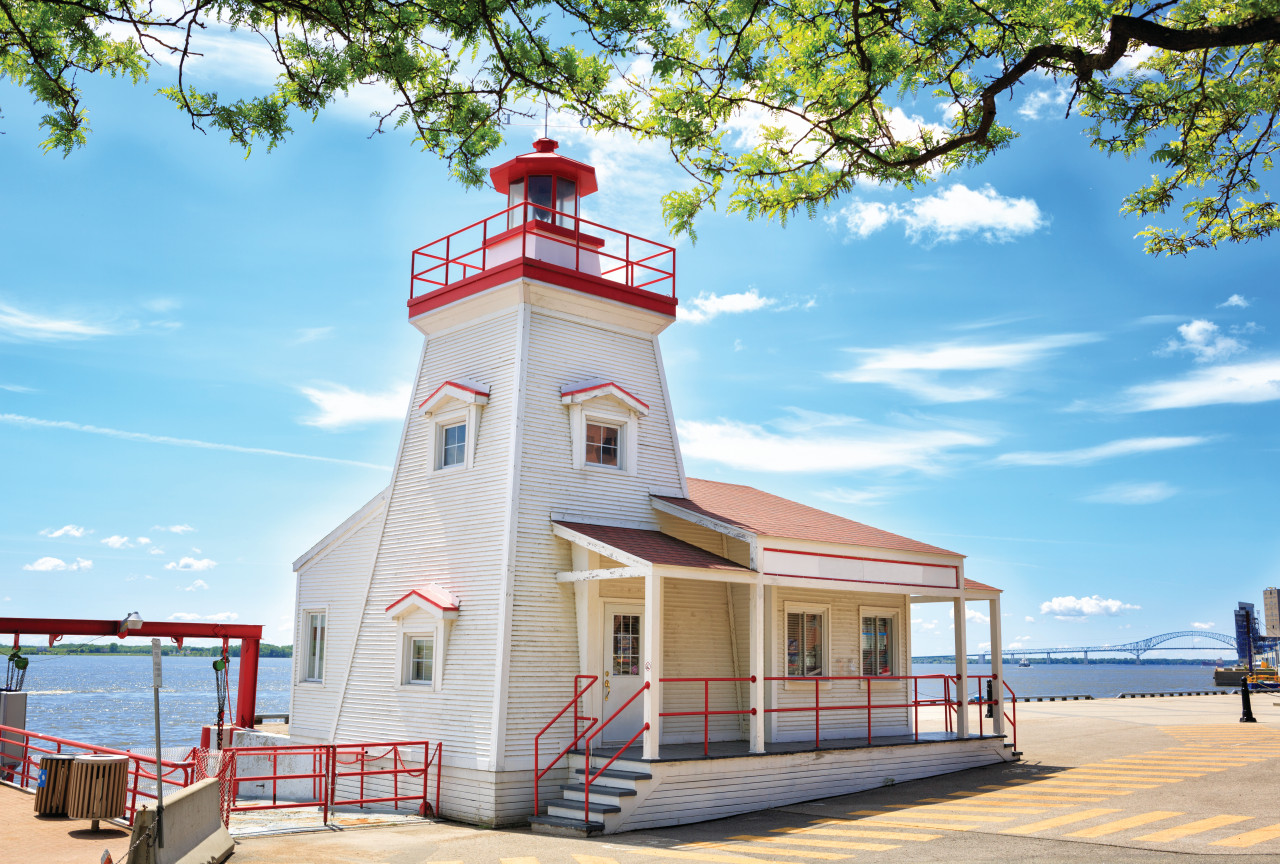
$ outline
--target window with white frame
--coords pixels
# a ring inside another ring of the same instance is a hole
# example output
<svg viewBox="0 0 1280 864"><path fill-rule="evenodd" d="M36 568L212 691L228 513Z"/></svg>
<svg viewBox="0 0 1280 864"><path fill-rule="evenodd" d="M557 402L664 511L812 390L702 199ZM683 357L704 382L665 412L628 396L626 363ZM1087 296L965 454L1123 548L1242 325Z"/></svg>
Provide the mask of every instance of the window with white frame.
<svg viewBox="0 0 1280 864"><path fill-rule="evenodd" d="M896 674L895 643L896 632L895 621L896 616L885 610L876 610L863 608L860 615L861 627L860 647L861 655L861 675L868 677L892 676Z"/></svg>
<svg viewBox="0 0 1280 864"><path fill-rule="evenodd" d="M787 608L786 613L786 677L819 677L827 674L827 640L826 635L827 611L823 609L797 609Z"/></svg>
<svg viewBox="0 0 1280 864"><path fill-rule="evenodd" d="M326 613L322 611L311 611L305 613L306 631L305 642L306 646L304 676L305 681L322 683L326 634Z"/></svg>
<svg viewBox="0 0 1280 864"><path fill-rule="evenodd" d="M434 686L434 673L435 639L433 635L411 634L405 637L406 641L404 654L405 662L403 681L406 684Z"/></svg>
<svg viewBox="0 0 1280 864"><path fill-rule="evenodd" d="M588 419L586 424L585 447L584 459L587 464L618 468L622 467L621 460L623 430L622 426L599 422Z"/></svg>
<svg viewBox="0 0 1280 864"><path fill-rule="evenodd" d="M438 438L439 442L438 467L445 468L466 464L467 430L467 425L465 421L440 425Z"/></svg>

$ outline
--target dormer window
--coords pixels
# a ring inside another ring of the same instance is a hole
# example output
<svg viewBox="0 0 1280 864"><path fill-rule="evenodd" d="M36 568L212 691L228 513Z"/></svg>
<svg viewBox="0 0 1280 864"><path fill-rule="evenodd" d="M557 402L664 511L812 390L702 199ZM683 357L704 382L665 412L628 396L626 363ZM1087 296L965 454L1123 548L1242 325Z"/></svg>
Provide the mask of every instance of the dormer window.
<svg viewBox="0 0 1280 864"><path fill-rule="evenodd" d="M419 411L428 422L430 470L463 469L473 466L481 411L488 401L489 387L479 383L460 379L442 382L419 406Z"/></svg>
<svg viewBox="0 0 1280 864"><path fill-rule="evenodd" d="M649 406L629 391L614 382L602 379L593 379L563 386L561 390L562 403L569 408L570 441L574 469L603 470L631 475L636 475L639 458L639 419L648 414Z"/></svg>
<svg viewBox="0 0 1280 864"><path fill-rule="evenodd" d="M585 463L617 468L620 466L622 427L587 421L586 426L586 446Z"/></svg>
<svg viewBox="0 0 1280 864"><path fill-rule="evenodd" d="M467 424L463 422L442 426L440 438L441 443L440 464L442 468L466 464L466 438Z"/></svg>

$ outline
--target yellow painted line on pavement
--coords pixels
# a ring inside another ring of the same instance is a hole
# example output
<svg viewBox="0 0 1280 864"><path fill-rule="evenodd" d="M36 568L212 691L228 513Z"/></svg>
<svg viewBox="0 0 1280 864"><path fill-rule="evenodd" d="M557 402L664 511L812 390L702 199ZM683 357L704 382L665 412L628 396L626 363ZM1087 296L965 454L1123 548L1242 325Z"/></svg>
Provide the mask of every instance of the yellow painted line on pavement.
<svg viewBox="0 0 1280 864"><path fill-rule="evenodd" d="M776 837L745 835L740 835L730 839L766 843L775 843L837 849L841 849L865 851L885 851L900 848L900 844L873 843L850 841L829 840L792 836Z"/></svg>
<svg viewBox="0 0 1280 864"><path fill-rule="evenodd" d="M1050 788L1062 791L1094 791L1152 789L1161 787L1162 783L1150 783L1130 782L1115 780L1089 780L1065 780L1041 781L1035 788Z"/></svg>
<svg viewBox="0 0 1280 864"><path fill-rule="evenodd" d="M975 803L958 803L950 802L945 799L921 799L914 804L889 804L884 806L899 809L930 805L926 808L931 812L940 810L974 813L984 812L1007 813L1015 814L1028 813L1032 814L1045 812L1046 807L1016 803L1010 803L987 805L981 802Z"/></svg>
<svg viewBox="0 0 1280 864"><path fill-rule="evenodd" d="M802 864L802 862L791 861L787 862L750 856L724 853L686 851L678 849L648 848L635 847L627 849L630 853L686 860L713 862L720 864Z"/></svg>
<svg viewBox="0 0 1280 864"><path fill-rule="evenodd" d="M512 858L503 858L499 859L502 864L539 864L538 858L534 857L514 857Z"/></svg>
<svg viewBox="0 0 1280 864"><path fill-rule="evenodd" d="M929 821L896 821L908 818L897 814L892 818L883 817L867 820L867 824L879 826L951 831L970 831L980 826L968 825L947 824Z"/></svg>
<svg viewBox="0 0 1280 864"><path fill-rule="evenodd" d="M1123 791L1115 792L1108 790L1093 790L1064 788L1060 786L1052 787L1044 786L1049 792L1062 794L1052 796L1062 800L1071 800L1071 796L1080 795L1098 795L1129 794ZM1042 795L1039 786L1021 787L1014 793L995 791L988 793L994 798L1000 798L1008 795L1025 799L1029 797ZM979 787L983 788L993 788L997 789L1000 787Z"/></svg>
<svg viewBox="0 0 1280 864"><path fill-rule="evenodd" d="M1277 824L1254 830L1213 842L1209 845L1227 846L1241 848L1252 846L1268 840L1280 838L1280 824Z"/></svg>
<svg viewBox="0 0 1280 864"><path fill-rule="evenodd" d="M900 811L896 812L880 810L866 810L854 811L848 815L875 816L891 816L895 818L922 819L944 819L962 822L1002 822L1013 821L1013 817L979 815L960 813L949 813L937 811L932 808L917 808L928 811L918 816L906 811Z"/></svg>
<svg viewBox="0 0 1280 864"><path fill-rule="evenodd" d="M994 802L1014 801L1029 802L1068 802L1075 803L1084 802L1088 803L1103 801L1112 796L1105 796L1086 797L1074 795L1068 796L1043 793L1022 794L994 793L969 793L976 795L981 795L987 800ZM956 796L962 793L949 793ZM1066 806L1061 804L1055 806Z"/></svg>
<svg viewBox="0 0 1280 864"><path fill-rule="evenodd" d="M1195 821L1181 826L1162 830L1135 838L1136 841L1157 842L1170 842L1192 835L1238 823L1253 818L1245 816L1221 815Z"/></svg>
<svg viewBox="0 0 1280 864"><path fill-rule="evenodd" d="M1065 835L1071 837L1094 838L1108 835L1132 828L1183 815L1180 811L1152 811L1150 812L1105 823Z"/></svg>
<svg viewBox="0 0 1280 864"><path fill-rule="evenodd" d="M596 856L573 854L573 858L580 864L619 864L615 859Z"/></svg>
<svg viewBox="0 0 1280 864"><path fill-rule="evenodd" d="M1041 831L1059 827L1115 813L1120 811L1116 809L1094 808L1034 822L1008 829L1003 829L1004 834L1029 835Z"/></svg>
<svg viewBox="0 0 1280 864"><path fill-rule="evenodd" d="M814 824L822 827L804 828L786 828L770 829L776 833L812 833L828 835L863 837L875 839L889 839L922 842L934 840L945 835L911 832L876 830L867 828L839 827L834 826L847 826L866 825L862 820L815 820Z"/></svg>
<svg viewBox="0 0 1280 864"><path fill-rule="evenodd" d="M1218 765L1243 765L1262 760L1256 757L1186 757L1174 755L1166 756L1151 756L1125 757L1110 761L1117 761L1152 764L1185 765L1189 767L1208 767Z"/></svg>
<svg viewBox="0 0 1280 864"><path fill-rule="evenodd" d="M730 853L747 852L747 853L764 852L771 854L784 854L798 857L822 860L845 860L852 857L848 852L842 853L804 849L775 849L766 847L762 849L755 848L750 844L718 842L701 842L681 845L681 849L696 848L714 850L724 850ZM743 838L732 838L736 840Z"/></svg>
<svg viewBox="0 0 1280 864"><path fill-rule="evenodd" d="M1114 778L1129 778L1140 781L1167 782L1177 782L1185 779L1205 776L1206 772L1167 774L1169 773L1144 772L1134 773L1136 769L1106 769L1082 768L1065 773L1061 776L1065 777Z"/></svg>

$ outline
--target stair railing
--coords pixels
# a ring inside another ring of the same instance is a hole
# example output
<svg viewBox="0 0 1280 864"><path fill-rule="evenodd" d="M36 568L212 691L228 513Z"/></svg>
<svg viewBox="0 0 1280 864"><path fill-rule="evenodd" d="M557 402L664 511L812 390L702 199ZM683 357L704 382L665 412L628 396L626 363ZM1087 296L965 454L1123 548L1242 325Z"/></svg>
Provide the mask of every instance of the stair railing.
<svg viewBox="0 0 1280 864"><path fill-rule="evenodd" d="M534 815L540 815L539 802L539 785L542 778L570 751L576 747L581 739L595 726L599 718L585 716L580 711L580 700L594 685L599 679L596 675L577 674L574 679L574 696L534 737L535 776L534 781ZM573 708L574 737L545 768L539 768L540 759L539 748L541 737L571 708ZM590 774L589 754L586 774ZM579 731L580 723L588 724ZM584 679L588 682L584 686L579 683Z"/></svg>
<svg viewBox="0 0 1280 864"><path fill-rule="evenodd" d="M603 722L598 729L585 739L585 759L584 822L590 822L590 786L597 779L642 735L651 728L647 721L611 758L609 758L593 776L591 758L591 740L605 731L608 725L639 697L650 688L650 681L645 681L641 687Z"/></svg>

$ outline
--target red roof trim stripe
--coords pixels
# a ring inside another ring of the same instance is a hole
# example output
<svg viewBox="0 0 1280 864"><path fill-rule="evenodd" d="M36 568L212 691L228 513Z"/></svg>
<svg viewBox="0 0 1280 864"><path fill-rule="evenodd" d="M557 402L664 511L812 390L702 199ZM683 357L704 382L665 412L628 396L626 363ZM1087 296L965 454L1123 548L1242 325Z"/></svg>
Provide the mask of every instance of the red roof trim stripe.
<svg viewBox="0 0 1280 864"><path fill-rule="evenodd" d="M415 596L442 611L459 611L459 607L456 603L444 606L416 590L412 590L391 604L387 606L384 612L388 612L392 609L398 606L411 597Z"/></svg>
<svg viewBox="0 0 1280 864"><path fill-rule="evenodd" d="M435 390L419 404L418 408L422 408L446 387L452 386L464 391L477 395L486 396L490 395L487 391L483 391L452 381L445 381Z"/></svg>
<svg viewBox="0 0 1280 864"><path fill-rule="evenodd" d="M649 409L650 405L619 385L611 381L561 393L562 397L574 395L608 387L613 387L625 394L638 403Z"/></svg>
<svg viewBox="0 0 1280 864"><path fill-rule="evenodd" d="M935 588L944 586L928 586L915 583L907 583L870 580L859 580L846 578L832 577L810 576L791 574L765 572L765 576L780 578L807 579L822 581L831 581L855 584L871 584L901 586L919 588Z"/></svg>
<svg viewBox="0 0 1280 864"><path fill-rule="evenodd" d="M958 565L953 565L925 562L875 558L860 556L853 556L773 548L766 547L762 551L789 554L863 561L882 563L889 563L950 569L958 572Z"/></svg>

